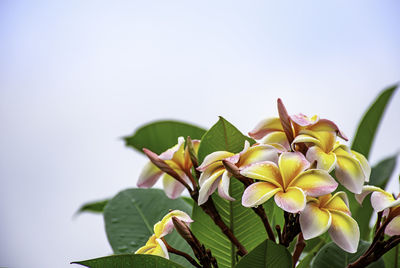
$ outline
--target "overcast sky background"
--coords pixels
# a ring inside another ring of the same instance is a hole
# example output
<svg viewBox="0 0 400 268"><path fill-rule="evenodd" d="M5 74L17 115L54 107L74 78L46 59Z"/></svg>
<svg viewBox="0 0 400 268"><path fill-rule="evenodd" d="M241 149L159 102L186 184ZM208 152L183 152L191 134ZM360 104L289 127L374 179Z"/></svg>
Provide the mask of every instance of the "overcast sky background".
<svg viewBox="0 0 400 268"><path fill-rule="evenodd" d="M113 196L121 190L135 186L137 177L146 159L138 153L125 147L120 137L132 133L138 126L153 120L169 118L192 122L208 128L222 115L246 134L261 119L277 115L276 98L282 97L290 113L316 114L334 120L351 138L366 108L383 88L398 82L400 78L400 2L394 1L272 1L102 1L95 0L45 1L0 1L0 189L1 237L0 266L19 267L72 267L68 262L102 256L112 253L106 238L102 216L87 214L72 218L81 203ZM394 96L380 129L371 154L371 164L400 150L399 135L400 96L398 91ZM398 184L392 184L391 191L398 192Z"/></svg>

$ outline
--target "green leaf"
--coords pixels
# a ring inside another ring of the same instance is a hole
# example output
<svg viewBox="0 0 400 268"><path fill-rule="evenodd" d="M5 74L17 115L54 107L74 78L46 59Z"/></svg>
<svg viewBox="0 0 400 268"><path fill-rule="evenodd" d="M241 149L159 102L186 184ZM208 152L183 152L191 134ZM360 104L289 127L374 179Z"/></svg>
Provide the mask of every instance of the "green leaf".
<svg viewBox="0 0 400 268"><path fill-rule="evenodd" d="M190 215L191 206L186 202L180 198L174 200L167 198L164 192L158 189L128 189L117 194L106 206L104 212L105 228L109 242L115 254L126 253L130 253L134 252L145 244L150 236L153 234L153 227L155 223L159 221L171 210L178 209L186 212ZM165 237L168 243L175 248L186 252L191 253L187 244L179 234L175 231ZM184 258L171 254L171 260L184 265L189 264Z"/></svg>
<svg viewBox="0 0 400 268"><path fill-rule="evenodd" d="M82 261L72 262L72 264L79 264L87 267L96 268L108 268L112 267L125 268L139 267L144 268L151 268L155 267L162 268L162 267L169 268L184 268L184 267L167 259L157 256L149 255L145 255L137 254L139 255L129 254L124 254L122 255L115 255L104 257L88 260Z"/></svg>
<svg viewBox="0 0 400 268"><path fill-rule="evenodd" d="M301 259L297 267L298 268L309 268L312 261L315 256L322 247L326 244L326 239L325 241L324 236L320 236L313 239L306 241L306 247L303 251L304 253L308 252L303 259Z"/></svg>
<svg viewBox="0 0 400 268"><path fill-rule="evenodd" d="M350 207L352 208L352 215L354 219L358 222L360 229L360 235L362 240L368 240L370 235L370 227L369 225L371 217L373 213L373 209L369 200L370 199L366 199L361 207L355 199L353 194L349 194ZM369 185L377 186L381 188L385 188L394 170L396 163L397 155L394 155L383 160L373 167L371 173Z"/></svg>
<svg viewBox="0 0 400 268"><path fill-rule="evenodd" d="M369 157L369 153L378 127L387 105L390 99L397 87L397 85L388 88L383 91L369 108L363 117L359 125L352 144L352 149L362 154L367 158Z"/></svg>
<svg viewBox="0 0 400 268"><path fill-rule="evenodd" d="M222 117L220 117L217 123L213 125L211 129L205 133L200 144L198 153L199 163L202 163L205 157L209 154L216 151L228 151L234 153L238 153L244 148L244 144L245 140L249 140L250 144L254 144L256 142L250 138L243 135L239 130L226 120Z"/></svg>
<svg viewBox="0 0 400 268"><path fill-rule="evenodd" d="M234 234L247 250L251 250L255 247L267 237L263 224L256 214L250 208L246 208L241 205L241 197L244 189L243 184L232 177L230 185L230 195L237 200L233 202L226 201L215 194L212 197L223 221L230 227ZM208 215L203 212L198 206L194 206L192 216L194 221L191 226L194 233L198 238L206 247L211 249L213 255L217 259L219 267L233 267L236 262L236 253L237 249L213 222ZM203 137L199 149L200 162L207 155L212 152L220 150L230 151L236 153L242 150L246 139L249 139L223 118L221 116L219 120Z"/></svg>
<svg viewBox="0 0 400 268"><path fill-rule="evenodd" d="M254 268L276 267L283 268L292 268L292 260L291 255L287 249L283 246L277 244L270 240L265 240L254 249L242 258L235 267L238 268L245 268L249 267Z"/></svg>
<svg viewBox="0 0 400 268"><path fill-rule="evenodd" d="M388 268L395 268L399 267L400 263L400 245L397 245L397 246L393 248L383 256L384 261L385 263L385 267Z"/></svg>
<svg viewBox="0 0 400 268"><path fill-rule="evenodd" d="M367 249L370 245L370 243L364 241L360 241L357 252L352 254L346 252L339 248L336 244L332 242L327 244L319 251L311 265L311 268L340 268L347 267L347 265L357 260ZM370 264L366 267L373 268L380 268L385 267L382 259Z"/></svg>
<svg viewBox="0 0 400 268"><path fill-rule="evenodd" d="M206 131L202 128L187 123L176 121L157 121L145 125L136 130L134 134L130 136L124 137L125 142L127 146L132 147L136 149L141 152L143 148L147 148L155 153L159 154L165 151L176 144L179 136L183 136L185 139L188 135L193 139L200 139Z"/></svg>
<svg viewBox="0 0 400 268"><path fill-rule="evenodd" d="M108 202L109 200L110 199L105 199L103 200L86 203L80 207L80 208L77 212L77 214L79 214L83 212L99 213L103 213L104 208Z"/></svg>

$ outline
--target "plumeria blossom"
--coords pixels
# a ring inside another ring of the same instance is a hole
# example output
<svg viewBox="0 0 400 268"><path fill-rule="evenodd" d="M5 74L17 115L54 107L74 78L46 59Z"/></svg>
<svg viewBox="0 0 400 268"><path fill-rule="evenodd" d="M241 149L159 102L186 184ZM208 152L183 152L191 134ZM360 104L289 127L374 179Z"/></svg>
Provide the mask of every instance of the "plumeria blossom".
<svg viewBox="0 0 400 268"><path fill-rule="evenodd" d="M362 193L355 196L357 201L361 204L366 196L371 193L371 204L374 210L378 212L384 211L384 214L387 215L396 208L400 207L400 198L395 199L392 194L389 193L376 186L367 185L362 188ZM389 223L386 227L385 234L391 236L396 235L400 235L400 216L395 216Z"/></svg>
<svg viewBox="0 0 400 268"><path fill-rule="evenodd" d="M203 162L197 169L202 172L199 179L200 190L199 193L198 204L201 205L205 203L213 192L218 188L218 194L223 198L230 201L236 200L230 196L229 193L230 177L233 175L225 169L222 161L226 160L234 164L238 167L241 168L253 163L267 160L276 162L278 158L278 152L275 147L268 145L261 145L257 144L252 146L246 140L244 148L240 153L236 154L225 151L217 151L206 156Z"/></svg>
<svg viewBox="0 0 400 268"><path fill-rule="evenodd" d="M165 173L161 170L155 165L149 161L144 167L138 179L137 186L141 188L150 188L157 182L159 178L163 175L163 186L167 196L172 199L176 198L182 193L185 188L183 184L178 181L173 177ZM184 147L185 141L183 137L179 137L176 145L164 152L159 155L158 158L164 161L171 169L175 171L182 180L189 184L190 180L187 175L192 167L192 163L189 156L188 146ZM197 153L200 141L196 140L191 141L196 154Z"/></svg>
<svg viewBox="0 0 400 268"><path fill-rule="evenodd" d="M333 195L329 194L317 198L307 197L308 201L304 210L300 212L300 224L304 239L308 240L319 236L328 231L332 239L339 247L348 252L353 253L357 251L360 235L358 224L351 216L347 195L343 192L338 192Z"/></svg>
<svg viewBox="0 0 400 268"><path fill-rule="evenodd" d="M364 182L369 180L371 169L365 157L357 152L351 150L346 146L337 141L336 140L336 132L302 130L299 135L295 137L293 144L300 143L304 143L310 146L307 151L306 157L312 164L315 160L317 164L317 168L326 170L330 173L335 168L335 174L339 182L352 192L357 194L361 193Z"/></svg>
<svg viewBox="0 0 400 268"><path fill-rule="evenodd" d="M276 117L265 119L258 123L254 129L248 133L253 139L260 140L260 143L273 145L280 149L290 150L290 145L288 141L281 122L280 118ZM303 130L307 130L319 132L333 132L345 140L347 140L347 138L334 122L326 119L320 119L316 114L310 118L303 114L297 114L289 117L290 119L293 137L295 137Z"/></svg>
<svg viewBox="0 0 400 268"><path fill-rule="evenodd" d="M315 197L331 193L337 188L338 184L325 170L311 169L307 170L311 165L302 154L298 152L285 152L280 155L277 166L274 162L266 161L252 164L242 169L240 173L244 176L261 181L252 184L245 189L242 199L242 205L246 207L254 207L262 204L274 196L275 201L278 206L284 210L291 213L296 213L304 209L306 205L306 196L310 196Z"/></svg>
<svg viewBox="0 0 400 268"><path fill-rule="evenodd" d="M166 235L172 232L174 226L172 221L172 217L176 217L178 219L183 222L189 223L193 222L189 215L182 211L178 210L174 210L169 212L166 216L164 216L162 220L158 222L154 225L154 233L149 239L144 246L138 249L134 254L147 254L160 256L169 259L169 255L168 252L167 247L163 241L162 238Z"/></svg>
<svg viewBox="0 0 400 268"><path fill-rule="evenodd" d="M162 220L158 222L154 225L154 234L158 237L162 237L172 232L172 231L174 227L172 219L172 217L176 217L177 218L181 221L186 223L190 223L193 222L189 215L182 211L178 210L174 210L170 212L165 216L164 216Z"/></svg>
<svg viewBox="0 0 400 268"><path fill-rule="evenodd" d="M164 258L169 259L169 256L167 248L163 241L159 238L158 239L154 233L149 239L144 246L138 249L135 253L136 254L143 254L156 255Z"/></svg>

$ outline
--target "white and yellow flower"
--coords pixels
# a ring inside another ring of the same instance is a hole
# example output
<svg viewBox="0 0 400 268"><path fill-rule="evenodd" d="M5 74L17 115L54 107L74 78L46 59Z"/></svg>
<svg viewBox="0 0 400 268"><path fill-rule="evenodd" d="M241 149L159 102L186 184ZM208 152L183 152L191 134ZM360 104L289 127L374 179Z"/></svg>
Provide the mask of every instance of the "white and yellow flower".
<svg viewBox="0 0 400 268"><path fill-rule="evenodd" d="M360 235L359 227L356 221L351 217L351 213L349 207L347 195L343 192L338 192L333 195L329 194L316 198L309 198L306 206L304 210L300 212L300 224L303 235L306 240L314 238L321 235L327 231L328 231L332 239L339 247L348 252L353 253L357 251Z"/></svg>
<svg viewBox="0 0 400 268"><path fill-rule="evenodd" d="M163 175L163 186L166 194L169 198L174 199L180 196L184 189L185 189L184 185L168 174L165 173L161 170L155 165L149 161L144 167L141 173L137 182L137 186L141 188L150 188L157 182L159 178ZM190 171L192 164L187 146L184 146L185 141L183 137L179 137L176 145L164 152L157 157L162 160L174 171L175 171L182 180L189 184L190 180L187 175ZM194 150L197 153L200 141L194 139L192 142Z"/></svg>
<svg viewBox="0 0 400 268"><path fill-rule="evenodd" d="M172 221L172 217L176 217L183 222L189 223L193 222L189 215L182 211L178 210L174 210L169 212L166 216L164 216L162 220L158 222L154 225L154 233L149 239L144 246L138 249L134 254L147 254L160 256L169 259L169 256L167 247L163 241L162 238L166 235L172 232L174 226Z"/></svg>
<svg viewBox="0 0 400 268"><path fill-rule="evenodd" d="M274 196L275 201L278 206L284 210L291 213L296 213L304 209L306 205L306 196L311 196L315 197L331 193L337 188L338 184L325 170L312 169L308 170L310 164L301 153L295 152L285 152L280 155L277 166L274 162L266 161L252 164L242 169L240 173L244 176L261 181L252 184L245 189L242 199L242 205L246 207L254 207L262 204Z"/></svg>
<svg viewBox="0 0 400 268"><path fill-rule="evenodd" d="M396 209L400 207L400 198L395 199L393 195L385 191L378 187L369 185L365 185L362 190L361 194L355 195L357 201L361 204L366 196L371 193L371 204L373 208L377 213L383 211L386 216ZM388 236L400 235L400 215L393 218L385 228L385 234L390 235Z"/></svg>
<svg viewBox="0 0 400 268"><path fill-rule="evenodd" d="M354 151L352 151L346 146L339 143L336 139L336 132L302 130L298 136L294 139L293 144L300 143L306 143L309 147L306 154L306 158L313 164L314 160L317 164L317 168L326 170L330 173L334 168L336 177L340 183L353 193L361 193L364 182L369 180L371 169L366 158L362 155Z"/></svg>
<svg viewBox="0 0 400 268"><path fill-rule="evenodd" d="M233 175L225 169L222 161L226 160L234 164L240 168L244 167L250 164L262 161L277 161L278 157L278 152L275 147L268 145L261 145L257 144L252 146L246 141L243 151L237 154L225 151L216 151L205 157L204 161L197 169L202 172L199 179L200 190L199 193L198 204L201 205L206 202L211 194L218 188L218 194L223 198L230 201L236 200L230 196L229 193L230 177Z"/></svg>

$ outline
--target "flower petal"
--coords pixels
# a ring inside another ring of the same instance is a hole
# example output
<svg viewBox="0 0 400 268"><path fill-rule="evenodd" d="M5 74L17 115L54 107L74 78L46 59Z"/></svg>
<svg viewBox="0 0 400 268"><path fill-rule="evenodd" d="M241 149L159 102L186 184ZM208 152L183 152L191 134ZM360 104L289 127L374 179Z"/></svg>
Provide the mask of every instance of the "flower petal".
<svg viewBox="0 0 400 268"><path fill-rule="evenodd" d="M225 169L220 169L212 174L208 179L204 181L203 185L200 187L198 201L198 205L202 205L203 204L207 201L209 197L216 189L218 185L222 175L225 171Z"/></svg>
<svg viewBox="0 0 400 268"><path fill-rule="evenodd" d="M310 164L302 154L298 152L285 152L280 155L279 160L279 168L282 178L283 184L283 188L285 189L289 184L290 186L291 181L295 178L302 172L308 168L309 168Z"/></svg>
<svg viewBox="0 0 400 268"><path fill-rule="evenodd" d="M288 141L285 133L280 131L275 131L277 132L272 132L263 137L260 143L263 144L268 144L273 146L277 148L282 151L286 151L290 150L290 145Z"/></svg>
<svg viewBox="0 0 400 268"><path fill-rule="evenodd" d="M360 163L365 176L365 181L368 182L370 177L371 172L371 168L369 164L367 158L366 160L365 156L353 150L351 150L351 151L355 157L359 160Z"/></svg>
<svg viewBox="0 0 400 268"><path fill-rule="evenodd" d="M393 196L387 192L385 191L376 191L372 193L371 198L371 204L375 211L378 212L390 207L393 207L399 204L400 200L395 200Z"/></svg>
<svg viewBox="0 0 400 268"><path fill-rule="evenodd" d="M390 221L385 230L385 234L390 235L388 236L400 235L400 216L397 216Z"/></svg>
<svg viewBox="0 0 400 268"><path fill-rule="evenodd" d="M359 228L357 222L351 217L345 213L338 211L330 211L332 217L332 221L331 226L329 229L329 233L333 241L341 248L346 251L350 253L356 253L358 245L360 236Z"/></svg>
<svg viewBox="0 0 400 268"><path fill-rule="evenodd" d="M345 192L341 191L340 191L336 193L323 204L323 207L331 211L331 210L335 210L343 212L349 215L350 217L351 213L349 209L349 203L348 198Z"/></svg>
<svg viewBox="0 0 400 268"><path fill-rule="evenodd" d="M306 204L306 196L302 190L300 188L296 187L288 187L285 192L281 191L276 193L274 198L276 203L278 207L282 208L285 211L292 213L296 213L303 210L305 208Z"/></svg>
<svg viewBox="0 0 400 268"><path fill-rule="evenodd" d="M315 131L332 131L336 132L338 136L347 141L348 139L345 134L341 131L335 123L329 120L325 119L320 119L317 123L309 127L308 129Z"/></svg>
<svg viewBox="0 0 400 268"><path fill-rule="evenodd" d="M312 146L312 147L308 149L306 156L307 160L311 162L312 164L315 160L317 163L317 167L318 169L322 169L327 171L330 172L334 169L336 162L336 156L335 154L331 152L329 153L325 153L320 147L316 146Z"/></svg>
<svg viewBox="0 0 400 268"><path fill-rule="evenodd" d="M321 147L321 142L316 138L310 135L306 134L300 134L296 136L292 143L292 147L295 143L311 143L318 146L319 147Z"/></svg>
<svg viewBox="0 0 400 268"><path fill-rule="evenodd" d="M385 191L380 188L375 186L369 185L364 185L362 188L362 192L360 194L356 194L355 197L355 198L358 202L360 205L364 202L363 201L367 195L375 191L379 191L383 192Z"/></svg>
<svg viewBox="0 0 400 268"><path fill-rule="evenodd" d="M348 153L344 150L341 149L335 151L337 159L335 173L337 180L350 191L357 194L361 193L362 189L365 179L365 175L360 163L355 157L353 157Z"/></svg>
<svg viewBox="0 0 400 268"><path fill-rule="evenodd" d="M248 133L250 137L251 137L257 140L262 138L269 133L276 131L280 131L283 132L283 128L282 126L279 118L269 118L263 120L257 124L255 128L250 132Z"/></svg>
<svg viewBox="0 0 400 268"><path fill-rule="evenodd" d="M282 183L281 175L280 174L279 169L274 162L266 161L265 162L261 162L252 164L245 167L240 171L240 174L246 177L269 182L277 186L277 187L281 187Z"/></svg>
<svg viewBox="0 0 400 268"><path fill-rule="evenodd" d="M309 202L306 206L304 210L300 212L300 216L299 219L301 228L303 235L306 240L316 237L326 232L329 228L331 224L331 214L326 210L321 209L313 202Z"/></svg>
<svg viewBox="0 0 400 268"><path fill-rule="evenodd" d="M159 158L163 160L173 160L178 163L180 163L184 161L184 143L185 141L183 137L178 137L178 143L174 146L164 152L159 155Z"/></svg>
<svg viewBox="0 0 400 268"><path fill-rule="evenodd" d="M185 188L185 186L171 176L167 174L164 174L163 179L163 187L166 194L170 199L175 199L180 196L180 195L183 191ZM183 180L189 183L190 181L188 177L182 172L178 172L178 173Z"/></svg>
<svg viewBox="0 0 400 268"><path fill-rule="evenodd" d="M218 161L209 165L201 174L199 180L199 186L202 187L202 186L206 180L216 172L222 169L225 169L223 165L222 161Z"/></svg>
<svg viewBox="0 0 400 268"><path fill-rule="evenodd" d="M319 117L316 115L315 115L310 118L307 116L301 113L299 114L298 114L290 116L291 121L299 126L304 127L312 125L319 121Z"/></svg>
<svg viewBox="0 0 400 268"><path fill-rule="evenodd" d="M157 238L156 241L158 245L159 246L156 246L152 253L152 255L155 255L169 259L169 256L167 248L163 241L161 239Z"/></svg>
<svg viewBox="0 0 400 268"><path fill-rule="evenodd" d="M301 173L288 185L291 187L297 187L302 189L307 195L314 196L319 196L331 193L337 188L338 184L329 174L326 170L311 169Z"/></svg>
<svg viewBox="0 0 400 268"><path fill-rule="evenodd" d="M163 217L163 219L154 225L154 234L155 234L157 238L159 238L163 237L168 234L171 233L174 227L172 219L172 217L175 217L184 222L189 223L193 222L189 215L182 211L178 210L173 210Z"/></svg>
<svg viewBox="0 0 400 268"><path fill-rule="evenodd" d="M226 158L233 156L235 154L225 151L217 151L208 155L204 158L203 162L197 169L197 170L202 172L210 165L218 161L220 161Z"/></svg>
<svg viewBox="0 0 400 268"><path fill-rule="evenodd" d="M168 251L165 245L161 239L159 239L153 234L149 239L146 244L146 245L138 249L135 253L136 254L148 254L160 256L169 259Z"/></svg>
<svg viewBox="0 0 400 268"><path fill-rule="evenodd" d="M249 148L244 152L241 155L239 160L237 164L238 167L243 167L253 163L266 161L270 161L276 163L278 162L278 152L276 148L270 145L262 144L254 146L253 146Z"/></svg>
<svg viewBox="0 0 400 268"><path fill-rule="evenodd" d="M163 173L160 169L151 162L149 161L143 168L141 173L137 182L137 186L141 188L149 188L153 186L158 180L159 178Z"/></svg>
<svg viewBox="0 0 400 268"><path fill-rule="evenodd" d="M252 207L257 206L262 204L272 197L273 195L282 190L282 189L271 183L267 182L258 182L252 184L248 187L245 190L242 197L242 205L246 207Z"/></svg>
<svg viewBox="0 0 400 268"><path fill-rule="evenodd" d="M229 193L230 179L230 175L228 171L225 171L223 174L218 186L218 194L223 198L229 201L235 201L235 199L230 196Z"/></svg>

